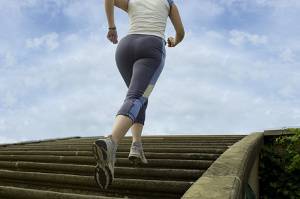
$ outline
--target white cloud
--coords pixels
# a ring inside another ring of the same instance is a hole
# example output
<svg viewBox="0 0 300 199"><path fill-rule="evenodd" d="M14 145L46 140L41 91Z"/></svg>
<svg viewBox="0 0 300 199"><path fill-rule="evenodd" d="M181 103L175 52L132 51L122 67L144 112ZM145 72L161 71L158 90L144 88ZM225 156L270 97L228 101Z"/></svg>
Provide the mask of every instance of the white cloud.
<svg viewBox="0 0 300 199"><path fill-rule="evenodd" d="M247 7L252 6L268 7L275 8L281 8L296 7L300 6L300 2L297 0L254 0L250 1L246 0L221 0L220 3L227 6L235 6L239 5L240 8L247 9Z"/></svg>
<svg viewBox="0 0 300 199"><path fill-rule="evenodd" d="M7 68L15 65L16 63L16 59L14 55L10 52L3 52L5 53L0 53L0 68Z"/></svg>
<svg viewBox="0 0 300 199"><path fill-rule="evenodd" d="M224 8L220 5L219 4L214 2L215 1L205 0L199 1L195 0L191 0L189 1L181 1L175 2L178 6L178 8L184 24L186 24L191 23L195 25L192 27L187 26L186 28L190 29L199 27L200 26L205 26L210 23L224 12Z"/></svg>
<svg viewBox="0 0 300 199"><path fill-rule="evenodd" d="M295 92L289 93L273 92L288 86L290 90L297 91L300 87L294 83L297 77L289 79L287 78L281 79L282 76L292 76L293 72L287 70L285 66L278 63L258 58L254 59L246 52L233 50L227 47L221 47L221 45L213 42L214 37L203 37L210 34L201 33L202 37L187 35L188 40L186 40L176 48L168 51L166 65L158 83L149 102L151 107L148 112L149 126L155 126L165 132L181 132L189 130L189 132L222 132L225 128L229 132L247 132L254 130L275 127L286 124L293 125L297 125L297 120L292 116L288 116L287 112L295 112L292 110L298 110L299 103L292 100L299 96ZM179 120L181 125L176 125ZM271 109L272 115L268 114ZM159 116L164 119L158 120ZM244 131L245 126L248 130ZM227 38L219 36L218 38Z"/></svg>
<svg viewBox="0 0 300 199"><path fill-rule="evenodd" d="M14 143L20 141L16 139L11 139L3 136L0 136L0 146L1 144ZM1 120L0 122L0 130L1 128Z"/></svg>
<svg viewBox="0 0 300 199"><path fill-rule="evenodd" d="M280 53L279 57L285 62L293 62L295 57L295 56L293 52L290 48L285 48L287 49L282 50Z"/></svg>
<svg viewBox="0 0 300 199"><path fill-rule="evenodd" d="M58 34L54 32L53 33L49 33L40 37L36 38L28 39L26 41L26 47L29 48L36 49L45 48L46 50L50 50L50 51L54 50L59 47Z"/></svg>
<svg viewBox="0 0 300 199"><path fill-rule="evenodd" d="M270 36L274 29L267 31L271 25L267 23L265 33L260 29L246 30L233 24L230 32L214 23L219 17L226 17L224 6L215 1L177 1L188 31L183 42L175 48L168 48L166 65L149 99L149 105L147 110L144 134L184 134L248 133L255 130L291 125L296 125L300 118L299 93L300 88L299 78L297 40L293 37L280 40L281 34L275 34L276 38ZM73 27L64 32L56 32L50 28L46 32L41 30L25 35L28 30L23 27L14 32L21 37L6 41L8 45L16 41L27 45L27 49L22 47L8 49L1 49L1 55L12 67L0 68L0 134L12 140L38 139L79 135L83 136L108 134L111 130L115 114L123 102L127 90L115 64L114 56L116 45L109 44L105 36L106 23L103 4L98 1L86 1L80 7L81 1L60 1L68 3L58 5L60 12L54 12L53 16L64 13L77 29ZM124 15L117 12L117 24L120 38L125 35L128 27ZM254 48L236 48L227 41L234 45L254 45ZM27 1L27 7L39 7L35 4L41 1ZM48 53L43 54L43 49L48 49ZM22 12L17 12L21 15L18 19L22 19ZM168 29L168 34L175 31ZM31 39L24 40L24 35ZM36 56L36 51L42 55ZM86 24L83 29L81 23ZM30 8L28 12L34 12ZM37 37L31 35L42 35Z"/></svg>
<svg viewBox="0 0 300 199"><path fill-rule="evenodd" d="M229 42L234 45L240 46L241 45L248 43L255 45L266 44L267 42L267 37L263 35L261 35L253 34L237 30L232 30L229 32L230 36Z"/></svg>
<svg viewBox="0 0 300 199"><path fill-rule="evenodd" d="M196 12L204 17L214 17L219 15L223 13L224 12L224 8L220 6L212 1L205 0L200 2L198 1L190 1L193 2L190 6L194 6L194 9L199 9Z"/></svg>
<svg viewBox="0 0 300 199"><path fill-rule="evenodd" d="M84 22L94 26L99 24L99 22L103 21L106 17L104 12L103 3L96 0L82 1L78 0L80 1L73 1L72 3L68 3L63 9L63 13L71 19L74 20L84 20Z"/></svg>
<svg viewBox="0 0 300 199"><path fill-rule="evenodd" d="M6 137L8 135L2 134L0 137L0 144L16 142L18 139L14 138L10 138ZM0 118L0 132L5 132L6 121L5 120Z"/></svg>
<svg viewBox="0 0 300 199"><path fill-rule="evenodd" d="M7 92L9 93L6 93L0 101L3 107L6 108L11 108L16 104L17 100L15 96L12 92Z"/></svg>
<svg viewBox="0 0 300 199"><path fill-rule="evenodd" d="M79 40L79 36L77 34L73 33L71 33L71 34L66 36L64 40L64 42L69 43L67 44L75 43Z"/></svg>
<svg viewBox="0 0 300 199"><path fill-rule="evenodd" d="M114 62L114 50L108 42L104 41L104 36L92 34L86 38L74 34L62 38L62 44L67 44L59 54L48 54L40 58L36 59L34 64L26 65L22 64L14 70L3 70L3 76L0 77L0 105L3 114L0 114L0 120L6 121L0 130L1 133L10 132L10 136L22 139L35 139L40 138L53 137L55 132L57 136L78 135L82 133L93 133L97 135L105 134L109 131L113 121L113 116L121 104L126 91L120 76ZM66 43L76 40L72 47ZM124 88L123 93L118 87Z"/></svg>
<svg viewBox="0 0 300 199"><path fill-rule="evenodd" d="M268 6L276 8L282 8L295 7L300 6L300 2L297 0L256 0L255 2L259 5L264 6Z"/></svg>

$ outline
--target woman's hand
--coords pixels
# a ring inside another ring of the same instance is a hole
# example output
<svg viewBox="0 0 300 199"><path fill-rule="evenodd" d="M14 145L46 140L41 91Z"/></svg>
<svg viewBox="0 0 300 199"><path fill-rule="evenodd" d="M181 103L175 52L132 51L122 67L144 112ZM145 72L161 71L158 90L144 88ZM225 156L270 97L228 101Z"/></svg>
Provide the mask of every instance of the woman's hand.
<svg viewBox="0 0 300 199"><path fill-rule="evenodd" d="M175 47L176 45L175 38L171 37L169 37L167 41L168 43L168 47Z"/></svg>
<svg viewBox="0 0 300 199"><path fill-rule="evenodd" d="M118 39L117 30L109 30L107 34L108 41L109 39L113 44L117 44L118 43Z"/></svg>

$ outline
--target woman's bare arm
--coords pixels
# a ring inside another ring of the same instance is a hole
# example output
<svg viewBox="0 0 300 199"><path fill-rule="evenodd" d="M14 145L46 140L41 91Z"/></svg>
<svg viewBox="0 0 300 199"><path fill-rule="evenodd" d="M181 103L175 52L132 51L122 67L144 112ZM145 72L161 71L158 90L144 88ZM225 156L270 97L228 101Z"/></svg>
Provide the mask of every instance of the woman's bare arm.
<svg viewBox="0 0 300 199"><path fill-rule="evenodd" d="M107 33L107 38L112 42L115 44L118 42L118 38L116 29L115 25L114 16L114 1L116 0L105 0L105 9L108 22L109 30L108 35Z"/></svg>
<svg viewBox="0 0 300 199"><path fill-rule="evenodd" d="M169 16L172 23L174 27L176 32L176 36L175 39L171 37L168 39L169 47L173 47L175 46L183 40L185 33L184 29L179 12L177 6L173 3L170 9L170 11Z"/></svg>
<svg viewBox="0 0 300 199"><path fill-rule="evenodd" d="M128 12L128 0L114 0L114 5L119 8L126 12Z"/></svg>
<svg viewBox="0 0 300 199"><path fill-rule="evenodd" d="M105 0L105 9L108 22L109 27L115 27L114 18L114 6L115 6L125 11L126 13L128 10L128 0Z"/></svg>
<svg viewBox="0 0 300 199"><path fill-rule="evenodd" d="M105 9L108 22L109 27L115 27L114 18L114 1L116 0L105 0Z"/></svg>

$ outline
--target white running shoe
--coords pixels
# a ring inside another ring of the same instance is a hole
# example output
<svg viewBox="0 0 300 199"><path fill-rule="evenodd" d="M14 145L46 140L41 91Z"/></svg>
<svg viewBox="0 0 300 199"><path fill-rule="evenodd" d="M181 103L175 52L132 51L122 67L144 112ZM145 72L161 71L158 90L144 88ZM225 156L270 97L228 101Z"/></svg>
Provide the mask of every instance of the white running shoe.
<svg viewBox="0 0 300 199"><path fill-rule="evenodd" d="M128 157L131 162L136 166L138 165L147 164L148 162L146 158L143 150L142 143L140 142L133 142L131 146L130 152Z"/></svg>
<svg viewBox="0 0 300 199"><path fill-rule="evenodd" d="M106 189L107 189L109 185L111 185L114 179L114 167L116 160L116 153L118 145L113 141L111 135L109 135L109 136L103 139L99 139L94 142L93 145L93 151L95 159L97 163L95 170L95 179L97 183L101 188Z"/></svg>

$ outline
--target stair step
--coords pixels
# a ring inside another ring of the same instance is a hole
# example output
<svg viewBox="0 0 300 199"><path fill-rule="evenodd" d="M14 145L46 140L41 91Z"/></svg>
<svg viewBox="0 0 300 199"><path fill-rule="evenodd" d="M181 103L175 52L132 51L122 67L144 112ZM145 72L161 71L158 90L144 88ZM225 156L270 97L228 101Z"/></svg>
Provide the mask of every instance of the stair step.
<svg viewBox="0 0 300 199"><path fill-rule="evenodd" d="M0 155L0 161L27 161L38 162L61 163L68 163L90 165L96 165L95 161L93 157L79 156L56 156L50 155L46 156L42 155ZM166 168L164 167L175 168L198 169L205 169L209 167L212 163L214 161L208 160L185 160L165 159L148 159L148 164L142 167L159 167ZM117 158L116 162L116 166L130 166L132 165L128 158Z"/></svg>
<svg viewBox="0 0 300 199"><path fill-rule="evenodd" d="M220 154L202 153L179 153L181 154L175 153L159 153L145 152L145 154L146 158L153 159L199 159L210 160L214 160L218 158ZM0 151L0 155L42 155L67 156L86 156L93 157L93 153L89 151ZM129 152L117 152L116 157L121 158L127 158L129 154Z"/></svg>
<svg viewBox="0 0 300 199"><path fill-rule="evenodd" d="M65 174L54 174L35 172L27 172L4 170L0 169L0 179L13 179L17 180L20 179L25 180L30 182L32 181L41 182L52 183L55 188L55 184L59 184L64 185L64 184L81 186L86 187L98 187L92 176L85 176ZM153 191L169 193L177 193L182 194L188 188L192 185L192 182L170 181L153 180L131 179L127 179L115 178L113 184L110 188L117 189L123 189Z"/></svg>
<svg viewBox="0 0 300 199"><path fill-rule="evenodd" d="M227 148L228 147L218 148L199 148L201 147L193 148L182 148L184 147L178 148L162 148L157 147L153 148L144 148L144 152L148 152L167 153L213 153L220 154L224 152ZM5 147L0 150L1 151L33 151L31 150L37 151L35 150L44 151L92 151L92 146L86 147L58 147L52 148L54 147L48 147L42 148L44 147L37 148L33 148L23 147L17 146L19 147ZM118 148L118 152L129 152L129 148Z"/></svg>
<svg viewBox="0 0 300 199"><path fill-rule="evenodd" d="M18 198L22 198L22 199L26 198L35 199L47 198L56 199L101 199L108 199L112 197L99 196L85 195L79 194L63 193L51 191L45 191L33 189L28 189L20 188L9 186L0 186L0 197Z"/></svg>
<svg viewBox="0 0 300 199"><path fill-rule="evenodd" d="M161 179L173 179L185 181L188 180L194 180L198 178L202 175L205 170L193 169L174 169L166 168L168 169L158 168L153 168L131 167L115 167L115 177L136 178L140 178L145 179L149 178L154 179L156 178ZM66 165L67 164L51 163L30 162L20 161L0 161L0 168L13 170L30 171L45 172L54 173L62 173L80 175L85 175L94 176L94 170L95 166L70 164Z"/></svg>

